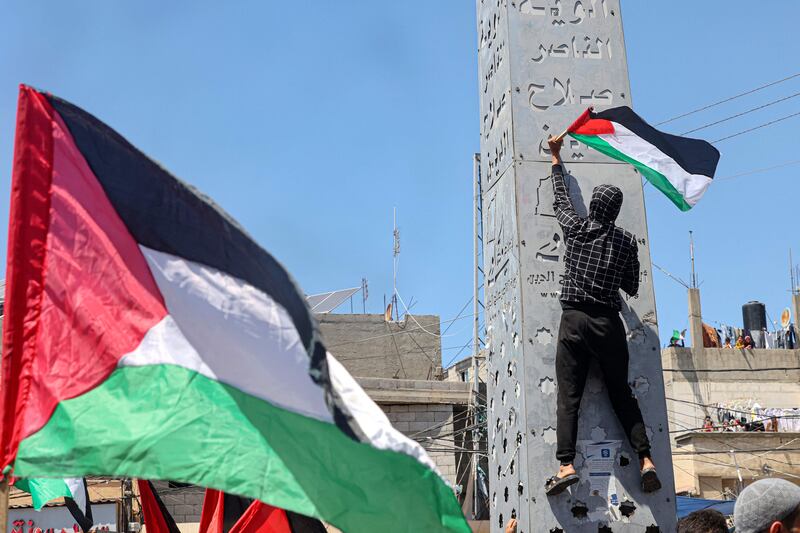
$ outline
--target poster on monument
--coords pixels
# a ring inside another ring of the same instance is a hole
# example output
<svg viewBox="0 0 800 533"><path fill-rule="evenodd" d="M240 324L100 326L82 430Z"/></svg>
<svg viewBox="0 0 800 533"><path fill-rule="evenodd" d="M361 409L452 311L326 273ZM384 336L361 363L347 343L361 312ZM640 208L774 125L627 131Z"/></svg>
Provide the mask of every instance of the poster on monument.
<svg viewBox="0 0 800 533"><path fill-rule="evenodd" d="M619 500L617 494L616 484L613 472L617 453L621 445L621 440L613 440L609 441L583 441L582 446L584 450L584 467L589 479L589 486L590 494L606 498L610 505L618 505Z"/></svg>

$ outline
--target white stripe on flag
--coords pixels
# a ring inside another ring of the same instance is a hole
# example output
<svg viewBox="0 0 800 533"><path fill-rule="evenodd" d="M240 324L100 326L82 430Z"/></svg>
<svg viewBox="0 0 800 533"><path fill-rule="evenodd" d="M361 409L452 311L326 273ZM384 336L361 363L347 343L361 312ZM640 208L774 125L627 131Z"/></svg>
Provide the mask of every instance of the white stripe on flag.
<svg viewBox="0 0 800 533"><path fill-rule="evenodd" d="M87 509L86 492L83 478L65 478L64 480L71 494L73 499L85 517L87 513Z"/></svg>
<svg viewBox="0 0 800 533"><path fill-rule="evenodd" d="M141 246L170 314L149 330L138 347L120 360L119 366L139 366L161 364L175 365L194 371L275 405L329 423L334 423L325 401L323 389L311 380L309 373L309 359L301 344L298 334L285 310L262 291L224 272ZM420 445L395 429L379 406L375 404L342 365L328 352L327 357L331 382L373 447L406 454L438 473L434 463Z"/></svg>
<svg viewBox="0 0 800 533"><path fill-rule="evenodd" d="M147 261L170 314L148 332L139 347L120 361L120 365L139 366L151 364L174 364L197 372L282 408L327 422L333 421L322 390L309 375L310 360L291 319L285 309L260 290L224 272L168 254L140 246Z"/></svg>
<svg viewBox="0 0 800 533"><path fill-rule="evenodd" d="M656 147L620 124L612 122L615 130L614 134L603 134L598 136L620 152L665 176L674 187L684 198L689 205L695 205L703 195L712 181L710 177L697 174L691 174L687 172L671 158Z"/></svg>

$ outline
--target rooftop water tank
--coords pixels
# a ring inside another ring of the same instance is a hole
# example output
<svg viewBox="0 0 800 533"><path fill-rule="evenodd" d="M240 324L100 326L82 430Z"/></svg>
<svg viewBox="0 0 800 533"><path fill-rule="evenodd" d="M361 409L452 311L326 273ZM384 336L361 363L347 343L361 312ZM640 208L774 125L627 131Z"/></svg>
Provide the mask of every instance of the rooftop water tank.
<svg viewBox="0 0 800 533"><path fill-rule="evenodd" d="M765 305L763 303L756 301L750 301L742 306L743 320L743 325L744 329L751 332L755 331L759 333L762 329L767 328L766 311Z"/></svg>

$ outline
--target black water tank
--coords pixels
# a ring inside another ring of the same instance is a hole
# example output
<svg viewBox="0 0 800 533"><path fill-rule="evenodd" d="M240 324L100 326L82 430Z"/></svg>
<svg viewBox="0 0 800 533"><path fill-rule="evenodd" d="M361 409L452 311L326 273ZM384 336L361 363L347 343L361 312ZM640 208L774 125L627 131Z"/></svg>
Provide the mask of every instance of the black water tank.
<svg viewBox="0 0 800 533"><path fill-rule="evenodd" d="M743 326L746 331L760 331L767 327L765 304L756 301L752 301L742 306L743 320Z"/></svg>

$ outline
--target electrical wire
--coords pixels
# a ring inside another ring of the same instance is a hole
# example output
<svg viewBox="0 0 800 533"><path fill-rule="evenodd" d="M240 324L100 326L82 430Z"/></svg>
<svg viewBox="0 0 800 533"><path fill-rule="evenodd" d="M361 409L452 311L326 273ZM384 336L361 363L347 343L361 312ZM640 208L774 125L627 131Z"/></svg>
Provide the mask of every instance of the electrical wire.
<svg viewBox="0 0 800 533"><path fill-rule="evenodd" d="M395 294L398 298L402 304L405 310L406 315L410 317L417 325L421 329L426 333L430 335L439 338L443 335L429 331L419 323L413 315L409 311L407 306L398 291L395 288Z"/></svg>
<svg viewBox="0 0 800 533"><path fill-rule="evenodd" d="M710 373L727 372L750 372L783 371L789 371L800 370L800 367L768 367L766 368L744 368L722 369L692 369L670 368L663 368L663 372L684 372L691 373L706 372Z"/></svg>
<svg viewBox="0 0 800 533"><path fill-rule="evenodd" d="M800 115L800 112L796 112L791 114L783 116L779 118L759 125L721 138L710 142L712 144L716 144L723 141L766 127Z"/></svg>
<svg viewBox="0 0 800 533"><path fill-rule="evenodd" d="M711 404L705 404L688 400L678 399L677 398L665 397L666 400L693 405L710 408L715 410L722 409L726 411L744 414L752 416L754 414L750 411L745 411L723 407L719 405ZM794 415L779 415L773 416L769 415L764 417L764 420L772 418L777 418L779 419L784 418L791 419L800 418L800 416Z"/></svg>
<svg viewBox="0 0 800 533"><path fill-rule="evenodd" d="M800 96L800 92L795 93L749 109L739 113L734 114L719 120L703 125L681 133L682 136L702 130L728 121L777 104L799 96Z"/></svg>
<svg viewBox="0 0 800 533"><path fill-rule="evenodd" d="M760 449L752 449L746 450L734 447L728 442L713 436L713 433L707 433L703 435L712 440L721 444L726 447L727 451L723 451L699 448L694 451L672 452L672 456L705 455L709 455L734 452L751 455L760 458L789 466L795 466L794 463L779 460L772 458L764 458L763 455L758 455L753 452L758 452L775 453L781 451L774 448ZM800 449L783 449L782 452L800 451ZM676 425L682 426L682 424L676 422Z"/></svg>
<svg viewBox="0 0 800 533"><path fill-rule="evenodd" d="M800 160L792 160L776 165L768 167L760 168L748 171L742 172L737 174L726 176L719 178L714 178L713 182L717 183L721 181L727 180L749 175L768 171L793 165L800 164Z"/></svg>
<svg viewBox="0 0 800 533"><path fill-rule="evenodd" d="M417 331L421 328L417 327L418 328L406 328L400 331L393 333L374 336L340 343L327 346L329 349L346 345L355 344L392 336L391 335L409 333L413 331ZM445 321L439 321L438 325L445 324L460 320L474 316L474 314L470 314ZM428 325L428 327L434 326L438 323L433 323Z"/></svg>
<svg viewBox="0 0 800 533"><path fill-rule="evenodd" d="M787 81L795 78L800 77L800 73L796 73L781 79L777 80L729 97L720 100L685 113L681 114L660 122L655 125L658 126L669 123L682 118L695 114L742 97L762 90L767 88Z"/></svg>

